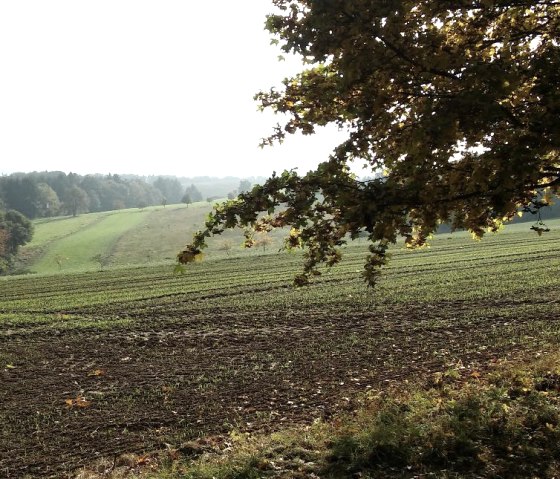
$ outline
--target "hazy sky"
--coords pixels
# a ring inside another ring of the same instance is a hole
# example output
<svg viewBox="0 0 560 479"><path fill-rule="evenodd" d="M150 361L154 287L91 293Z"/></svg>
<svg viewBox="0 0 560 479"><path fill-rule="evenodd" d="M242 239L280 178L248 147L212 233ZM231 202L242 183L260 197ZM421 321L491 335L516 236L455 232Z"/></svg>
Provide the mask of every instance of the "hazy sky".
<svg viewBox="0 0 560 479"><path fill-rule="evenodd" d="M294 167L304 172L326 158L336 143L338 132L333 129L314 136L289 138L284 145L262 150L258 148L259 139L269 133L277 120L273 115L259 113L252 96L261 89L266 90L301 67L293 61L278 62L279 51L270 45L270 36L263 28L266 14L273 10L270 0L219 0L199 2L184 0L27 0L0 2L0 172L58 170L82 173L116 173L236 176L261 175Z"/></svg>

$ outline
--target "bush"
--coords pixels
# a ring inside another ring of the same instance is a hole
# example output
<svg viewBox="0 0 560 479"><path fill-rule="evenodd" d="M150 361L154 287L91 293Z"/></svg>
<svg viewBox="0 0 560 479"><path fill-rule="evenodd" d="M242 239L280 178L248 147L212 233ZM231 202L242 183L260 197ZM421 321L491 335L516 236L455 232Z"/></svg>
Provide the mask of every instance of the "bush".
<svg viewBox="0 0 560 479"><path fill-rule="evenodd" d="M413 477L425 474L434 474L438 477L556 477L560 470L560 380L550 379L560 377L550 373L546 377L532 376L519 372L504 381L503 376L494 376L487 385L474 381L463 387L446 386L440 389L432 389L396 399L381 396L335 439L326 469L328 475L360 474L364 477Z"/></svg>

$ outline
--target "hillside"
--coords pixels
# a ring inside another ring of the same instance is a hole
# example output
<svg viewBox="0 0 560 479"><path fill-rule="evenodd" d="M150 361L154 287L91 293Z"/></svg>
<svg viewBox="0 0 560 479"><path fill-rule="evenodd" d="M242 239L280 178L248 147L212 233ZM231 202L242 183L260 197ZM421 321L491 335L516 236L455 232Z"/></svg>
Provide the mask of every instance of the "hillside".
<svg viewBox="0 0 560 479"><path fill-rule="evenodd" d="M192 237L193 233L203 227L205 219L212 205L204 201L187 206L183 204L131 209L85 214L74 217L60 217L34 220L35 231L33 240L20 251L20 270L41 274L92 271L102 269L174 262L177 253ZM227 231L221 236L211 238L205 256L209 258L218 258L261 254L257 249L247 250L242 247L243 239L241 231ZM509 231L526 231L535 220L535 216L526 214L505 228ZM269 235L270 243L266 245L266 250L271 253L277 252L282 245L284 231L274 231ZM440 234L450 234L444 224L440 230ZM547 210L545 218L547 224L551 216ZM453 236L467 234L456 233Z"/></svg>
<svg viewBox="0 0 560 479"><path fill-rule="evenodd" d="M21 250L20 256L23 270L39 273L64 273L84 271L92 271L109 268L172 262L180 249L192 236L194 232L202 227L211 206L207 201L188 205L173 205L154 207L85 214L74 217L61 217L36 220L33 240ZM240 232L227 231L222 237L213 238L207 251L209 257L218 257L257 254L253 251L241 248L243 240ZM277 250L281 243L281 231L272 235L273 241L269 248Z"/></svg>

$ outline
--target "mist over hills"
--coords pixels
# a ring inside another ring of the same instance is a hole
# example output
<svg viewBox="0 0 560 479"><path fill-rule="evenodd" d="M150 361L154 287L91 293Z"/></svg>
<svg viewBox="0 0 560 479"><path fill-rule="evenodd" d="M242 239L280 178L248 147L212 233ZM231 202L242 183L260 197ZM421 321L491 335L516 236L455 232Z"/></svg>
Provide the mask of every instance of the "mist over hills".
<svg viewBox="0 0 560 479"><path fill-rule="evenodd" d="M238 188L242 180L248 181L252 184L262 184L267 178L263 176L238 177L234 176L217 177L211 176L195 176L195 177L156 175L145 176L129 175L120 175L125 178L136 179L142 179L151 185L158 178L176 178L185 188L190 185L194 184L201 193L204 198L216 196L225 197L231 192Z"/></svg>

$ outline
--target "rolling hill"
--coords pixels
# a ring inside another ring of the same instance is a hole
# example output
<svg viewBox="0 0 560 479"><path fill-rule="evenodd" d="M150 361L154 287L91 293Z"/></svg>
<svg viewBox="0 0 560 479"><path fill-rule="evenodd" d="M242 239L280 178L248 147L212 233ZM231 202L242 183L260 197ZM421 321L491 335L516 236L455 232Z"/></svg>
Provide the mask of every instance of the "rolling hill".
<svg viewBox="0 0 560 479"><path fill-rule="evenodd" d="M33 240L21 250L20 256L21 270L41 274L92 271L101 269L173 262L178 252L185 243L189 241L193 233L202 227L211 206L207 201L188 205L183 204L114 211L79 215L75 217L61 217L36 220ZM240 231L228 231L220 237L213 238L207 251L209 257L220 257L253 254L258 254L251 250L245 250L241 247L243 239ZM282 232L276 232L268 251L277 251L281 243Z"/></svg>

